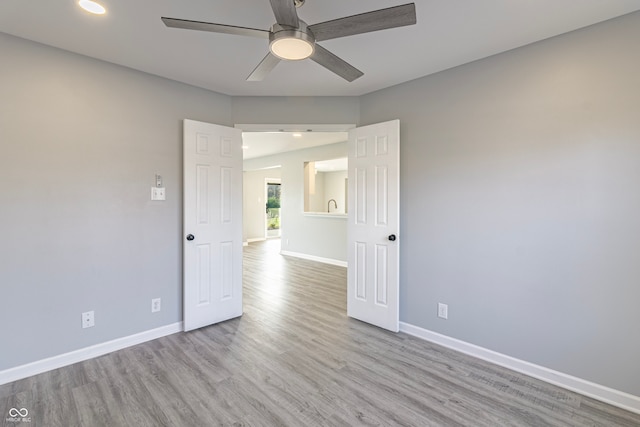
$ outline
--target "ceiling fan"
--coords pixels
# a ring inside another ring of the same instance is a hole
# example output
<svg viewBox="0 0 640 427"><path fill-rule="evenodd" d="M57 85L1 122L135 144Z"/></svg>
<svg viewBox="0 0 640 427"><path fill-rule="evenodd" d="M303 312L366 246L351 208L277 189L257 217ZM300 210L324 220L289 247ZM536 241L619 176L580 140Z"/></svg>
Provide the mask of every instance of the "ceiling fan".
<svg viewBox="0 0 640 427"><path fill-rule="evenodd" d="M300 60L308 58L350 82L362 76L362 72L316 43L320 41L398 27L412 25L417 22L414 2L402 5L341 18L312 25L308 25L298 17L297 10L306 0L269 0L277 22L269 30L265 30L205 22L163 17L161 19L167 27L213 32L262 38L269 40L269 52L248 77L247 81L261 81L282 60Z"/></svg>

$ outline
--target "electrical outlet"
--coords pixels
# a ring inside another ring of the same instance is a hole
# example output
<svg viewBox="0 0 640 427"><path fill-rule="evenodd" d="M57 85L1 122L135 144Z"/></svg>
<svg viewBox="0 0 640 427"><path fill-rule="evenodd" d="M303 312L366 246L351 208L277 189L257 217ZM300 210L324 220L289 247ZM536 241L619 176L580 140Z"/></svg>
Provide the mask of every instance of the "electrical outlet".
<svg viewBox="0 0 640 427"><path fill-rule="evenodd" d="M151 200L166 200L166 191L164 187L151 187Z"/></svg>
<svg viewBox="0 0 640 427"><path fill-rule="evenodd" d="M439 318L448 319L448 304L438 303L438 316Z"/></svg>
<svg viewBox="0 0 640 427"><path fill-rule="evenodd" d="M161 311L161 298L156 298L151 300L151 312L153 313Z"/></svg>
<svg viewBox="0 0 640 427"><path fill-rule="evenodd" d="M94 311L88 311L90 312L85 312L81 314L82 320L82 328L87 328L95 326Z"/></svg>

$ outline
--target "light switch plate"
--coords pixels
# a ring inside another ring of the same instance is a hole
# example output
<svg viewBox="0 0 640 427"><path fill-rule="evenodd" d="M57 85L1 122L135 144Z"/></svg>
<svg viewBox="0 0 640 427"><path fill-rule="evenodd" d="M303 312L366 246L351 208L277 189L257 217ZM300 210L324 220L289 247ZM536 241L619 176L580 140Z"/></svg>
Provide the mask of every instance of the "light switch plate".
<svg viewBox="0 0 640 427"><path fill-rule="evenodd" d="M163 187L151 187L151 200L166 200L166 195L165 188Z"/></svg>
<svg viewBox="0 0 640 427"><path fill-rule="evenodd" d="M438 303L438 317L444 319L448 319L448 305L443 303Z"/></svg>

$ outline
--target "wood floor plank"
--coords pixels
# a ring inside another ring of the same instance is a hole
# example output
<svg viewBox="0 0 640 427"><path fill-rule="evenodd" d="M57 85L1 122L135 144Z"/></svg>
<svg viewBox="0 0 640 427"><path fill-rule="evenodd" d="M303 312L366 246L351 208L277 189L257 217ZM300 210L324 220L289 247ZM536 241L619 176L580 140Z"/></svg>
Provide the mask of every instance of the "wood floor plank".
<svg viewBox="0 0 640 427"><path fill-rule="evenodd" d="M460 426L485 427L505 426L640 427L640 416L492 364L401 333L395 334L346 317L346 268L279 255L277 240L251 244L244 252L244 315L240 318L185 333L179 333L36 376L0 386L0 421L7 426L6 415L11 408L28 408L34 426L58 427L143 426Z"/></svg>
<svg viewBox="0 0 640 427"><path fill-rule="evenodd" d="M78 414L75 419L69 420L71 424L85 426L106 427L110 425L126 425L119 409L108 392L109 387L105 384L107 379L97 381L81 386L77 387L72 390ZM45 420L49 422L54 420Z"/></svg>

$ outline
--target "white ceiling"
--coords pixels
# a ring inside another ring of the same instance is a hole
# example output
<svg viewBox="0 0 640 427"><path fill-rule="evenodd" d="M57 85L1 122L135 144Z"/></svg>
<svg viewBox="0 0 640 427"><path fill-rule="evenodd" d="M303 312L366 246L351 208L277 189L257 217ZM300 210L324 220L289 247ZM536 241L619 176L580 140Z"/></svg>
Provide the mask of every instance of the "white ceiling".
<svg viewBox="0 0 640 427"><path fill-rule="evenodd" d="M348 137L348 132L243 132L243 156L244 160L260 157L318 146L346 141Z"/></svg>
<svg viewBox="0 0 640 427"><path fill-rule="evenodd" d="M229 95L244 96L357 96L440 71L631 12L640 9L640 0L416 0L417 25L325 41L320 44L364 72L364 76L350 84L310 60L280 63L263 82L246 82L245 79L267 52L267 41L255 38L168 28L159 20L161 16L213 22L268 30L275 20L268 0L101 0L108 11L104 16L90 15L77 7L76 0L1 0L0 5L0 31L24 38ZM310 24L406 3L411 0L308 0L298 11L301 18Z"/></svg>
<svg viewBox="0 0 640 427"><path fill-rule="evenodd" d="M331 160L317 161L315 163L315 169L320 172L331 172L348 171L348 160L347 156L342 158L332 159Z"/></svg>

